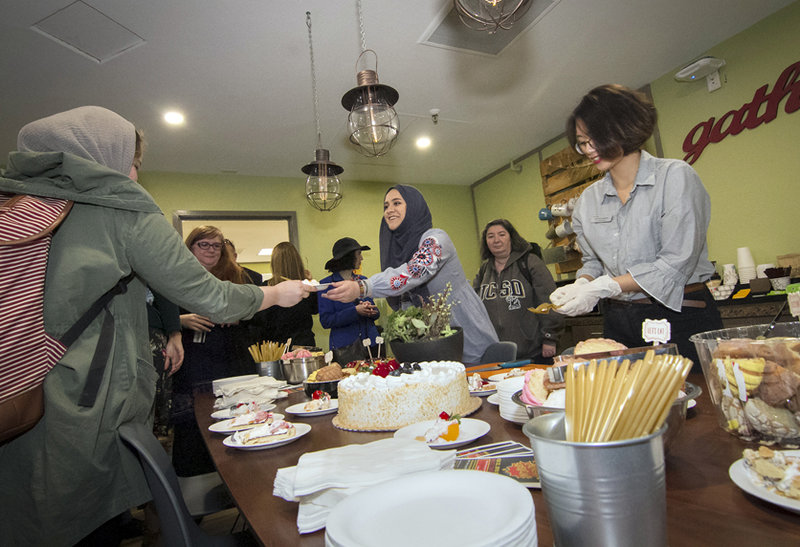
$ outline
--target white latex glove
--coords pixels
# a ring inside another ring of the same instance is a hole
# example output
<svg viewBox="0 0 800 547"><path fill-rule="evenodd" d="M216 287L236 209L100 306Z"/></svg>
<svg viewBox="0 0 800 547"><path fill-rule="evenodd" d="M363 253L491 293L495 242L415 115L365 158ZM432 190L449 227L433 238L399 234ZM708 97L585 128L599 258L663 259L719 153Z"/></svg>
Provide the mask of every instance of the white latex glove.
<svg viewBox="0 0 800 547"><path fill-rule="evenodd" d="M579 291L581 286L586 286L589 282L586 278L580 277L572 284L563 286L557 289L549 295L551 303L557 306L561 306L576 296Z"/></svg>
<svg viewBox="0 0 800 547"><path fill-rule="evenodd" d="M622 290L619 284L612 278L606 275L603 275L592 281L578 286L574 294L573 298L560 305L556 311L564 315L573 316L585 314L590 312L601 298L613 297L621 294Z"/></svg>

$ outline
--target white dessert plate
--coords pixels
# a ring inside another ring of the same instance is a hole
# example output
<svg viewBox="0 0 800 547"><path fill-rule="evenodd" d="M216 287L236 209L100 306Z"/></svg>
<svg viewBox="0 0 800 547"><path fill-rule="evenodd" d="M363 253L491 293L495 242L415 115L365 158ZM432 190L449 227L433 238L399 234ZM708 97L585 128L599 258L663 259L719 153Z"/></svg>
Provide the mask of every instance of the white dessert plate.
<svg viewBox="0 0 800 547"><path fill-rule="evenodd" d="M490 383L483 386L484 389L478 390L471 390L470 393L472 396L485 397L497 392L497 385L493 383Z"/></svg>
<svg viewBox="0 0 800 547"><path fill-rule="evenodd" d="M302 280L303 284L310 286L316 289L317 290L324 290L328 288L331 284L332 283L312 283L311 281L307 280Z"/></svg>
<svg viewBox="0 0 800 547"><path fill-rule="evenodd" d="M304 407L306 403L298 403L290 406L285 409L286 412L297 416L316 416L334 413L338 411L338 399L331 399L331 407L326 409L309 411L305 410Z"/></svg>
<svg viewBox="0 0 800 547"><path fill-rule="evenodd" d="M235 418L232 418L214 423L209 426L209 431L216 433L228 434L243 430L249 429L263 424L249 424L233 427L232 424ZM273 413L273 418L276 420L284 418L284 415L279 413Z"/></svg>
<svg viewBox="0 0 800 547"><path fill-rule="evenodd" d="M486 399L488 403L499 406L500 403L499 398L499 394L495 393L491 395Z"/></svg>
<svg viewBox="0 0 800 547"><path fill-rule="evenodd" d="M228 447L234 448L247 451L267 449L278 447L291 443L308 433L311 429L310 425L303 423L293 423L296 429L296 434L292 437L280 439L280 440L267 441L260 443L248 445L243 445L238 443L234 440L233 435L227 437L223 440L223 444Z"/></svg>
<svg viewBox="0 0 800 547"><path fill-rule="evenodd" d="M227 408L225 409L217 410L211 414L211 418L218 420L226 420L235 417L232 413L232 409ZM272 410L277 407L273 402L268 404L263 404L259 405L259 410L268 411Z"/></svg>
<svg viewBox="0 0 800 547"><path fill-rule="evenodd" d="M773 504L777 505L795 513L800 513L800 501L773 493L764 486L756 484L748 473L743 458L734 462L729 469L729 475L732 481L741 489L747 493ZM784 454L795 457L800 456L800 450L784 450Z"/></svg>
<svg viewBox="0 0 800 547"><path fill-rule="evenodd" d="M487 422L478 419L462 418L459 430L459 435L457 439L453 441L446 441L439 439L427 445L432 448L441 449L447 449L465 445L481 437L490 431L491 427ZM394 438L415 439L418 437L424 437L425 434L437 420L429 420L407 426L397 430L394 434Z"/></svg>
<svg viewBox="0 0 800 547"><path fill-rule="evenodd" d="M509 369L505 371L488 377L487 380L494 383L498 383L506 379L508 379L507 376L510 372L518 370L519 369ZM523 377L524 374L516 376L512 376L511 378L516 378Z"/></svg>
<svg viewBox="0 0 800 547"><path fill-rule="evenodd" d="M411 474L367 487L349 496L334 506L326 522L326 545L379 545L383 547L403 547L411 545L536 545L535 510L530 492L514 480L497 474L470 470L446 470Z"/></svg>

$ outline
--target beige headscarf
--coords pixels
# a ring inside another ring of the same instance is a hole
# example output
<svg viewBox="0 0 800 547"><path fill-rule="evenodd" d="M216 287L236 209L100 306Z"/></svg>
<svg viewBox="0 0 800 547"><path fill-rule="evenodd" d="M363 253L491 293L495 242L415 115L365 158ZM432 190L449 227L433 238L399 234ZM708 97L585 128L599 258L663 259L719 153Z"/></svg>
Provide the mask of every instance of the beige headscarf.
<svg viewBox="0 0 800 547"><path fill-rule="evenodd" d="M84 106L60 113L29 123L20 130L17 142L18 150L29 152L65 152L96 162L127 176L133 163L135 148L135 126L114 112L98 106Z"/></svg>

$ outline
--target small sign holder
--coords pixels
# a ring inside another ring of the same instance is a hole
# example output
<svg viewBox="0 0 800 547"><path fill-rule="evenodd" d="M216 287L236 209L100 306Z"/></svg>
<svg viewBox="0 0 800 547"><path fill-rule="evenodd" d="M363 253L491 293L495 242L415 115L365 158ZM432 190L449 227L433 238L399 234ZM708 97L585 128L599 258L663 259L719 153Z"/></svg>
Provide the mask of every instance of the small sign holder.
<svg viewBox="0 0 800 547"><path fill-rule="evenodd" d="M642 324L642 337L645 342L652 342L653 345L665 344L671 339L671 325L667 319L660 319L656 320L650 319L645 319Z"/></svg>

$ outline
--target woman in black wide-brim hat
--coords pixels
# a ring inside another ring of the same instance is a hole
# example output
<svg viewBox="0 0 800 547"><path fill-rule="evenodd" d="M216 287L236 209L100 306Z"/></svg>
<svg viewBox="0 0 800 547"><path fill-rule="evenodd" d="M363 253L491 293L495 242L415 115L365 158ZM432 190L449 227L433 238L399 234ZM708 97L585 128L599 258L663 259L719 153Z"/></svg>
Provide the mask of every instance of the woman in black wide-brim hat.
<svg viewBox="0 0 800 547"><path fill-rule="evenodd" d="M319 314L321 325L330 330L329 345L334 354L334 360L343 365L350 361L368 357L368 352L362 341L369 337L371 347L376 345L376 338L379 334L374 321L380 316L372 298L366 297L350 302L338 302L322 298L319 299ZM362 251L370 250L370 246L362 246L354 238L344 237L335 242L332 249L332 257L325 265L325 269L333 273L320 282L327 283L346 280L367 279L353 272L360 267L362 260ZM376 347L372 351L372 357L377 356Z"/></svg>

